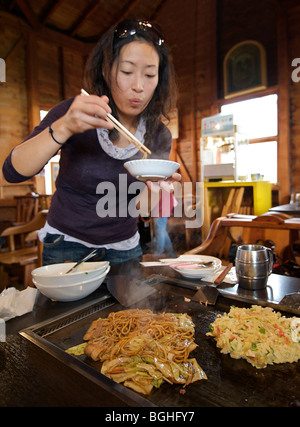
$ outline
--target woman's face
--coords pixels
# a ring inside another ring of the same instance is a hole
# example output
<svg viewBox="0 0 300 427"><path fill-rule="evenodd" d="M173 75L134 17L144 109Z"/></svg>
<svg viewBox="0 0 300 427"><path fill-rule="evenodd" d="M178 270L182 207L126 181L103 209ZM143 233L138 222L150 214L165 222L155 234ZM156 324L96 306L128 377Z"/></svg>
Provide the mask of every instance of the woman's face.
<svg viewBox="0 0 300 427"><path fill-rule="evenodd" d="M151 44L141 41L134 41L123 46L120 52L119 59L114 61L111 72L111 93L120 115L124 117L134 117L142 113L151 100L158 83L159 65L159 57L157 52Z"/></svg>

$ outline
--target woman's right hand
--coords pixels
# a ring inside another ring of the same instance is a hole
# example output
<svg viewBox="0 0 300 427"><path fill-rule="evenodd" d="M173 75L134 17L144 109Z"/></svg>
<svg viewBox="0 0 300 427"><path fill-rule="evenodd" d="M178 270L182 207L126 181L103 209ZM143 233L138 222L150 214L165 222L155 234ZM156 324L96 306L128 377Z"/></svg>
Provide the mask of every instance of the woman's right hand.
<svg viewBox="0 0 300 427"><path fill-rule="evenodd" d="M51 126L55 140L51 136L48 128L23 143L16 146L12 153L12 163L16 170L21 174L29 177L38 173L49 160L52 156L56 154L60 147L55 141L59 141L61 143L65 143L72 135L100 127L112 129L113 125L106 121L106 114L111 112L108 102L108 97L105 96L99 97L95 95L85 96L79 95L74 100L66 114L51 124Z"/></svg>
<svg viewBox="0 0 300 427"><path fill-rule="evenodd" d="M108 104L109 100L107 96L101 96L91 95L89 96L79 95L74 98L74 100L66 114L57 121L56 124L57 132L61 135L61 139L66 140L73 135L79 133L92 129L101 128L113 129L113 125L106 120L106 115L112 111Z"/></svg>

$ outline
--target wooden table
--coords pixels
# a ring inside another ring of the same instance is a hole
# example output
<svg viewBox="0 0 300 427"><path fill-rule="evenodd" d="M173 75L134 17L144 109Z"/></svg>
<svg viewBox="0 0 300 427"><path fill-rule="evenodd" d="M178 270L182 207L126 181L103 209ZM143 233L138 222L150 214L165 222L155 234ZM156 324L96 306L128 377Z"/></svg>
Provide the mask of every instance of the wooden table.
<svg viewBox="0 0 300 427"><path fill-rule="evenodd" d="M38 296L33 312L10 320L6 324L6 341L0 344L0 407L19 406L23 407L60 406L96 406L106 407L106 413L112 408L126 405L122 399L102 388L88 376L84 375L75 368L72 363L64 363L49 352L19 334L20 330L91 305L95 301L109 294L104 283L96 292L81 301L66 303L53 302L41 295ZM180 395L177 387L166 384L163 390L154 390L150 406L155 402L156 396L160 396L159 406L180 406L198 407L211 406L300 406L300 363L271 366L261 370L257 370L243 360L235 360L226 355L221 355L214 342L198 330L196 336L200 349L196 356L208 376L208 380L188 387L185 396ZM198 322L203 323L202 317L214 318L215 314L228 310L231 304L242 306L248 305L239 301L233 301L220 295L215 306L206 307L195 302L186 302L185 297L191 297L196 291L182 287L165 285L159 291L158 300L173 304L172 308L190 314ZM278 276L279 282L296 282L294 278ZM199 410L199 419L204 414ZM115 308L123 309L118 303ZM209 356L204 356L208 350Z"/></svg>

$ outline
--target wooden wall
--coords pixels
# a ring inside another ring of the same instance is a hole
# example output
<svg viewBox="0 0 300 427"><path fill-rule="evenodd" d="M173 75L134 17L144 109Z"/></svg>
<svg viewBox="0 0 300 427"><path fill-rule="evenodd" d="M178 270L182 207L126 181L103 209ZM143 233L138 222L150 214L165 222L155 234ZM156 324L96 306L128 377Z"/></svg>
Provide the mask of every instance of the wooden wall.
<svg viewBox="0 0 300 427"><path fill-rule="evenodd" d="M186 178L194 182L200 180L200 148L199 144L201 124L201 118L216 113L215 103L217 96L216 43L216 0L185 0L184 2L176 1L177 2L168 1L159 16L159 20L166 34L167 42L172 52L177 76L179 95L178 101L179 119L179 137L177 144L178 160L183 165L187 172Z"/></svg>
<svg viewBox="0 0 300 427"><path fill-rule="evenodd" d="M26 82L25 57L24 40L22 36L23 27L21 25L19 29L16 25L7 25L6 16L0 13L0 26L3 32L1 32L0 55L6 62L6 83L1 83L0 88L0 144L1 148L0 155L1 166L4 159L10 150L18 141L22 140L28 131L27 99ZM7 194L2 190L2 197ZM2 179L1 184L4 184Z"/></svg>
<svg viewBox="0 0 300 427"><path fill-rule="evenodd" d="M242 2L238 0L187 0L183 2L176 2L176 7L165 7L164 13L160 18L173 48L175 65L179 79L180 96L178 103L179 107L180 133L177 143L179 158L187 167L190 176L193 181L200 180L200 163L199 144L201 133L201 119L206 116L217 113L223 101L223 59L230 48L239 42L250 39L259 41L265 47L267 56L267 90L250 94L250 97L278 92L279 98L278 166L279 203L287 203L291 192L299 191L300 166L299 147L300 131L297 119L297 105L299 105L300 83L293 83L291 79L291 62L293 58L299 56L300 32L298 24L300 17L300 7L295 0L251 0L251 2ZM230 101L231 102L248 98L244 96Z"/></svg>
<svg viewBox="0 0 300 427"><path fill-rule="evenodd" d="M79 92L82 85L83 70L86 57L91 47L66 37L54 33L50 31L41 33L34 31L21 20L4 12L0 12L0 28L4 30L0 35L0 57L6 60L6 83L0 83L0 160L1 168L4 160L13 147L24 139L39 122L40 110L48 110L57 103L66 98L72 97ZM30 181L20 185L11 185L4 180L1 170L0 183L0 198L5 198L23 194L34 189L38 191L44 187L39 183L43 180L37 177Z"/></svg>
<svg viewBox="0 0 300 427"><path fill-rule="evenodd" d="M287 202L291 191L300 191L300 127L299 123L300 83L294 83L291 78L292 69L291 64L292 59L300 56L300 31L298 23L300 19L300 6L296 0L252 0L248 2L237 0L166 0L155 18L163 28L174 59L179 89L178 107L179 115L179 138L175 142L179 158L183 166L184 177L194 182L200 180L200 155L199 144L201 133L201 118L217 112L223 96L223 85L222 60L229 49L240 41L251 38L259 41L266 47L268 66L268 89L280 93L280 123L278 147L279 155L278 163L280 191L280 203ZM0 164L14 145L23 139L37 122L39 109L48 109L62 99L77 94L82 84L82 72L86 55L92 47L49 31L32 32L24 22L4 13L0 13L0 27L4 29L0 35L0 58L7 58L7 82L0 84ZM0 185L5 184L1 177Z"/></svg>

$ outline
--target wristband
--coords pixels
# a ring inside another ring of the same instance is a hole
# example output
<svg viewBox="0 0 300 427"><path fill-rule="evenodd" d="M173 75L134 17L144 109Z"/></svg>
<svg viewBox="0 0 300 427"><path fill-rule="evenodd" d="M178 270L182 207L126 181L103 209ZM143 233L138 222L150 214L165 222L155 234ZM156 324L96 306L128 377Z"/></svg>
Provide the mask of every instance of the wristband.
<svg viewBox="0 0 300 427"><path fill-rule="evenodd" d="M52 130L51 125L49 125L49 132L52 138L57 144L61 145L61 146L65 144L66 143L62 143L56 140L53 134L53 128Z"/></svg>

